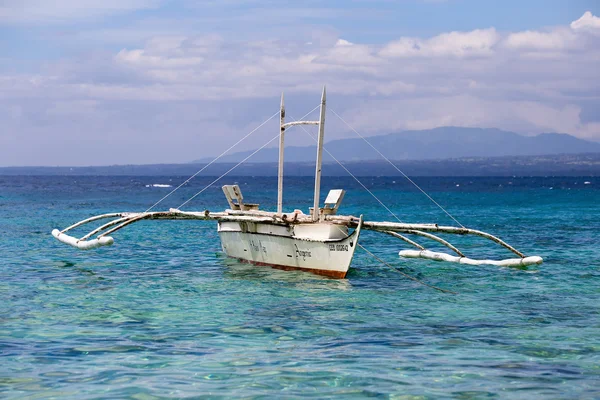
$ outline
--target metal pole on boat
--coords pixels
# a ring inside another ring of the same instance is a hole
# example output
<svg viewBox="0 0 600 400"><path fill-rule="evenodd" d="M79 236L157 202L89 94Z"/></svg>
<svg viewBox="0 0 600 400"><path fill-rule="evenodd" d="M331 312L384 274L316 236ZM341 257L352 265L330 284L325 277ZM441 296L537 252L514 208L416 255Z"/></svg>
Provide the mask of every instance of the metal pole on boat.
<svg viewBox="0 0 600 400"><path fill-rule="evenodd" d="M325 110L326 112L326 90L324 85L322 96L320 109L319 130L317 148L317 155L316 166L315 181L314 198L313 209L313 213L312 217L313 221L318 221L320 212L319 207L320 203L319 199L320 193L320 186L322 163L322 155L324 136Z"/></svg>
<svg viewBox="0 0 600 400"><path fill-rule="evenodd" d="M284 150L285 116L284 97L283 92L281 96L280 115L280 129L279 152L278 181L278 192L277 209L277 213L281 215L282 213L283 189L283 179L284 157Z"/></svg>

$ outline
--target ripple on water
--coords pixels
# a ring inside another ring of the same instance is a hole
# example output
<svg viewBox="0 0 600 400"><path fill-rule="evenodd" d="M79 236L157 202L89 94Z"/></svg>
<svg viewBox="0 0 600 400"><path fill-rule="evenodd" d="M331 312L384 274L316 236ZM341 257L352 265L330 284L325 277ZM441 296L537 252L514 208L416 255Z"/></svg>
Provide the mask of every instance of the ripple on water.
<svg viewBox="0 0 600 400"><path fill-rule="evenodd" d="M147 184L169 181L155 177L96 177L72 179L67 177L31 178L32 182L3 186L1 209L10 217L0 219L0 255L0 296L5 307L0 307L0 398L179 398L218 394L227 397L379 397L401 399L456 398L597 398L600 373L600 306L598 284L600 251L596 227L600 225L600 185L577 185L568 190L557 189L568 184L557 178L511 178L512 186L503 178L455 178L449 187L441 178L422 178L440 204L455 204L453 212L461 222L494 232L528 253L542 255L547 261L538 268L525 270L449 265L426 261L409 262L396 257L403 244L365 232L360 242L389 263L428 282L460 293L454 296L437 293L409 281L359 251L347 280L334 280L303 273L257 268L223 257L214 225L186 221L161 224L149 221L119 235L113 248L81 253L56 243L46 232L92 214L111 211L113 207L140 210L157 199L137 190ZM368 181L380 198L412 222L422 219L443 222L444 218L405 186L378 177ZM348 189L344 212L380 219L388 218L352 180L327 177L323 185ZM275 180L248 179L246 192L268 207L273 206ZM296 199L311 198L311 179L289 177L289 195ZM215 210L223 208L222 193L215 187L200 206ZM484 251L480 242L456 238L469 253ZM500 249L491 249L489 257L507 255ZM198 190L208 182L199 177Z"/></svg>

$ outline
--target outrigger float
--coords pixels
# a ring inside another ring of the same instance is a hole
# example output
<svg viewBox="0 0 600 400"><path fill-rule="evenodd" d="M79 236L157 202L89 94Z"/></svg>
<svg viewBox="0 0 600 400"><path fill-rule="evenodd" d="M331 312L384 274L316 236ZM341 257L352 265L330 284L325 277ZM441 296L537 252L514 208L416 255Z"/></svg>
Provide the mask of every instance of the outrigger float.
<svg viewBox="0 0 600 400"><path fill-rule="evenodd" d="M393 236L416 248L416 250L401 250L399 255L406 258L420 258L474 265L487 264L512 267L524 267L542 263L542 258L537 256L528 257L502 240L488 233L460 226L443 226L436 224L364 221L362 217L338 215L337 213L345 193L342 189L330 190L323 207L319 206L326 106L326 94L323 88L319 121L295 121L285 123L285 110L282 97L279 113L280 119L280 131L274 139L279 138L279 155L277 211L263 211L255 204L246 203L238 185L226 185L222 188L230 208L221 212L201 211L183 211L178 208L167 211L149 211L155 206L190 180L190 178L145 212L124 212L99 215L78 222L62 230L54 229L51 234L61 242L82 250L86 250L112 245L115 241L110 235L134 223L145 220L216 220L223 250L227 255L245 262L288 270L302 270L334 278L345 278L357 248L362 230L374 231ZM307 215L300 210L283 212L283 191L284 137L287 129L301 125L318 125L317 151L313 205ZM515 254L516 258L497 260L471 259L449 242L435 234L447 234L479 236L494 242ZM435 241L451 250L455 255L431 251L406 236L418 236ZM112 220L77 238L66 233L87 224L104 219ZM211 162L191 178L208 166Z"/></svg>

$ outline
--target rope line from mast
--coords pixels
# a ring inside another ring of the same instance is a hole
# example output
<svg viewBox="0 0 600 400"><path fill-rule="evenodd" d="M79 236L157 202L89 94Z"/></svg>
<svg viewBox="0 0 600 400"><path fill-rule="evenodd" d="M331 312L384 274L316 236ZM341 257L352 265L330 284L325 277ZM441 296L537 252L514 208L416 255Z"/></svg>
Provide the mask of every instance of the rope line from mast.
<svg viewBox="0 0 600 400"><path fill-rule="evenodd" d="M163 201L170 196L176 191L189 182L199 174L230 151L247 138L267 123L272 119L280 113L278 111L238 141L223 152L209 163L203 167L190 177L158 201L146 210L144 212L148 212Z"/></svg>
<svg viewBox="0 0 600 400"><path fill-rule="evenodd" d="M419 190L427 197L448 216L458 224L464 228L464 226L442 206L438 203L426 192L410 178L402 171L390 160L384 155L375 147L363 136L332 109L330 109L332 113L340 119L347 126L362 139L384 159L391 165Z"/></svg>
<svg viewBox="0 0 600 400"><path fill-rule="evenodd" d="M359 247L375 259L392 270L413 281L425 286L444 293L451 294L458 294L455 292L441 288L427 283L406 273L386 262L368 250L358 242L357 245ZM393 216L401 223L403 223L394 212L388 207L370 190L336 158L323 146L323 150L331 157L351 176L374 198ZM314 141L318 140L302 126L300 126ZM337 225L336 227L341 231L341 229ZM290 116L290 118L294 120L294 118Z"/></svg>
<svg viewBox="0 0 600 400"><path fill-rule="evenodd" d="M335 157L323 146L323 150L339 164L349 175L355 179L357 183L363 187L375 200L379 202L379 204L387 210L398 222L402 223L403 221L399 219L399 217L388 207L369 189L353 174ZM306 133L316 142L318 142L316 138L302 126L300 126L304 131ZM290 118L295 119L291 115Z"/></svg>
<svg viewBox="0 0 600 400"><path fill-rule="evenodd" d="M207 185L201 190L195 194L183 203L177 208L179 209L188 203L206 190L236 168L242 164L272 142L279 137L279 133L271 139L262 146L253 152L241 161L220 176L216 179Z"/></svg>
<svg viewBox="0 0 600 400"><path fill-rule="evenodd" d="M245 158L233 167L231 168L215 180L206 186L179 206L178 208L181 208L206 190L215 183L217 182L229 173L242 164L276 139L280 137L281 133L280 131L278 134L258 149ZM276 115L277 115L281 112L279 111L272 116L266 121L253 131L255 131L262 126ZM321 105L318 105L301 118L303 119L319 107Z"/></svg>

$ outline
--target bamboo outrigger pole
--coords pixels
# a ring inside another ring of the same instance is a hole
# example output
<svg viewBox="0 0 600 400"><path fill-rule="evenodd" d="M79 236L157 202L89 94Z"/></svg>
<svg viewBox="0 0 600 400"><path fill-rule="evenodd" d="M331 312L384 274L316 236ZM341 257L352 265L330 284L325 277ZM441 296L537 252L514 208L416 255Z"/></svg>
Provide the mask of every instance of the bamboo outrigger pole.
<svg viewBox="0 0 600 400"><path fill-rule="evenodd" d="M442 226L435 224L413 224L390 222L363 221L362 229L384 233L398 238L416 247L419 250L401 250L399 255L406 258L423 258L438 261L446 261L474 265L486 264L503 266L516 267L542 264L543 258L536 256L528 257L499 238L488 233L477 230L462 227ZM83 250L87 250L111 245L115 242L109 235L133 223L148 219L157 220L204 220L250 222L289 226L314 222L311 215L293 213L283 214L257 210L253 211L227 210L223 212L199 212L171 209L167 212L124 213L112 213L95 216L79 222L60 231L56 229L52 232L53 236L62 242ZM459 235L469 235L482 237L496 243L515 254L518 258L499 260L481 260L468 258L457 248L445 240L438 237L430 232ZM428 238L444 245L458 254L457 256L429 251L424 247L400 234L400 233ZM91 222L110 218L114 219L79 238L69 236L66 232ZM358 226L360 219L352 216L324 215L323 220L333 224L354 228ZM94 234L98 234L96 239L89 240Z"/></svg>
<svg viewBox="0 0 600 400"><path fill-rule="evenodd" d="M432 224L365 221L357 217L336 215L344 190L333 190L327 198L322 213L320 206L320 188L324 147L324 130L326 107L326 90L324 86L320 105L311 110L308 114L320 107L319 121L300 120L286 123L283 93L281 99L280 111L278 192L276 212L260 211L257 205L244 204L237 185L227 185L223 188L231 208L222 212L169 210L160 212L149 212L152 208L186 183L190 178L143 213L114 213L98 215L79 222L60 231L56 229L51 234L60 241L83 250L112 245L115 241L109 235L136 222L149 219L186 220L211 220L220 222L235 222L242 225L246 223L263 224L269 226L284 226L286 234L292 232L291 239L303 240L307 238L295 237L293 233L299 224L308 225L325 225L349 228L355 228L360 233L360 228L391 235L417 248L419 250L403 250L398 254L403 257L455 262L474 265L487 264L519 267L543 263L541 257L528 257L499 238L488 233L464 227L428 195L413 182L425 194L454 220L460 227ZM285 132L286 128L300 125L318 125L317 152L313 206L309 216L298 211L283 214L283 177ZM515 254L518 258L499 260L480 260L467 258L464 253L448 241L436 235L438 234L471 235L482 237L496 243ZM431 240L441 244L453 251L457 256L429 251L423 246L405 236L412 235ZM78 238L70 236L67 232L89 223L109 218L113 219ZM182 204L180 208L278 137L276 136L264 145ZM307 239L314 241L326 241L316 235ZM237 203L227 193L233 188ZM259 127L275 117L275 113ZM205 167L196 173L193 177L203 171ZM384 204L379 202L394 215Z"/></svg>

